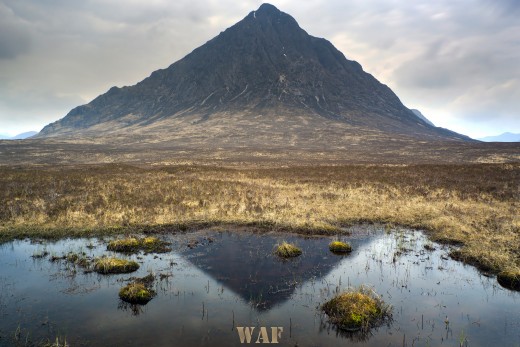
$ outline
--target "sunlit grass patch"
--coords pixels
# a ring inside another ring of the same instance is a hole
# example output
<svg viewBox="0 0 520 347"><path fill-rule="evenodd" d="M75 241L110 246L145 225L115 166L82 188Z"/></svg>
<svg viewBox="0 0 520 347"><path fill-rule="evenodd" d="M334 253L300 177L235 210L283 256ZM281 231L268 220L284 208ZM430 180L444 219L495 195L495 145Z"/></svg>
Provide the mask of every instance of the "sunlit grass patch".
<svg viewBox="0 0 520 347"><path fill-rule="evenodd" d="M169 243L161 240L156 237L151 236L143 238L130 237L122 239L111 240L107 246L107 250L119 252L129 253L133 253L142 250L149 253L153 252L158 253L162 253L167 252L171 249L168 247Z"/></svg>
<svg viewBox="0 0 520 347"><path fill-rule="evenodd" d="M386 319L391 318L391 307L383 302L380 298L371 288L364 286L358 288L349 290L336 296L321 306L321 308L328 316L330 322L342 330L353 331L361 330L365 332L379 325Z"/></svg>
<svg viewBox="0 0 520 347"><path fill-rule="evenodd" d="M352 246L348 243L340 241L334 241L329 244L329 250L334 253L348 253L352 251Z"/></svg>
<svg viewBox="0 0 520 347"><path fill-rule="evenodd" d="M146 287L145 284L138 282L133 282L124 287L120 289L119 293L119 297L124 301L133 304L139 304L143 305L150 301L155 295L155 293L153 290Z"/></svg>
<svg viewBox="0 0 520 347"><path fill-rule="evenodd" d="M168 247L169 243L161 240L156 237L149 236L144 238L140 240L140 248L146 252L150 252L161 253L167 252L171 249Z"/></svg>
<svg viewBox="0 0 520 347"><path fill-rule="evenodd" d="M294 245L286 242L287 241L283 241L282 243L277 245L275 250L275 254L281 257L285 258L296 257L302 254L302 253L301 249Z"/></svg>
<svg viewBox="0 0 520 347"><path fill-rule="evenodd" d="M104 274L117 273L127 273L135 271L140 267L135 261L131 261L123 259L116 258L102 257L104 258L99 258L95 260L94 265L94 271Z"/></svg>
<svg viewBox="0 0 520 347"><path fill-rule="evenodd" d="M497 276L497 280L499 284L506 288L520 291L520 269L509 269L499 273Z"/></svg>
<svg viewBox="0 0 520 347"><path fill-rule="evenodd" d="M147 247L151 247L161 242L157 237L153 237L151 236L149 237L145 237L142 241L143 246Z"/></svg>
<svg viewBox="0 0 520 347"><path fill-rule="evenodd" d="M139 249L140 243L138 239L133 237L128 237L130 238L118 239L110 241L108 245L107 244L107 249L111 251L122 252L135 252Z"/></svg>

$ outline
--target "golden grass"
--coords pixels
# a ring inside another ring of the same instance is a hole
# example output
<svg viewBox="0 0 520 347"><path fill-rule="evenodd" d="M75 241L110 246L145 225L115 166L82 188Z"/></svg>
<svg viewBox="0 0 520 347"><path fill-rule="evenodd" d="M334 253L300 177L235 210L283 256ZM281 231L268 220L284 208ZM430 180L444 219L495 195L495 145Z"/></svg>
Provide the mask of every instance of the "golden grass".
<svg viewBox="0 0 520 347"><path fill-rule="evenodd" d="M361 330L367 332L369 329L378 325L387 318L391 317L391 307L385 304L375 292L368 287L364 286L358 288L349 290L336 296L322 305L322 309L328 316L330 322L336 325L341 329L351 331Z"/></svg>
<svg viewBox="0 0 520 347"><path fill-rule="evenodd" d="M126 238L113 240L109 242L107 246L107 250L118 252L129 253L138 252L136 251L142 250L149 253L153 252L156 253L163 253L169 251L168 243L157 238L157 237L150 236L143 238L128 237Z"/></svg>
<svg viewBox="0 0 520 347"><path fill-rule="evenodd" d="M141 244L141 249L149 253L164 253L169 251L172 250L168 247L169 243L168 243L157 238L157 237L150 236L144 238L140 240Z"/></svg>
<svg viewBox="0 0 520 347"><path fill-rule="evenodd" d="M347 253L352 251L352 248L350 244L345 242L339 241L334 241L329 244L329 250L334 253Z"/></svg>
<svg viewBox="0 0 520 347"><path fill-rule="evenodd" d="M103 257L95 260L94 263L94 271L103 274L129 273L137 270L140 266L134 261L130 261L123 259L107 257Z"/></svg>
<svg viewBox="0 0 520 347"><path fill-rule="evenodd" d="M287 241L284 241L280 244L276 245L275 250L275 254L279 256L280 257L285 258L296 257L302 254L302 253L301 249L294 245L286 242Z"/></svg>
<svg viewBox="0 0 520 347"><path fill-rule="evenodd" d="M131 232L171 232L218 224L237 224L272 230L306 232L335 235L340 232L339 227L362 222L378 222L428 230L432 240L462 244L457 258L497 273L511 266L520 267L520 164L467 164L463 165L362 165L317 167L295 167L272 169L236 169L213 167L181 166L156 168L141 168L123 165L41 168L0 168L0 238L85 236Z"/></svg>
<svg viewBox="0 0 520 347"><path fill-rule="evenodd" d="M140 245L140 243L138 239L133 237L128 237L128 238L112 240L107 246L107 250L119 252L134 252L138 250Z"/></svg>

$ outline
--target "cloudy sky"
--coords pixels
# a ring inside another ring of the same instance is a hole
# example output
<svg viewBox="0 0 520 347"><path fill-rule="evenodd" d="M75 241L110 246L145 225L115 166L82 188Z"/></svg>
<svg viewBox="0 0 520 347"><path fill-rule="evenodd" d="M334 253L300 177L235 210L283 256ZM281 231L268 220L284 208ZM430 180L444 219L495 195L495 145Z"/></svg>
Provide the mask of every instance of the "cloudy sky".
<svg viewBox="0 0 520 347"><path fill-rule="evenodd" d="M329 39L349 59L358 61L365 70L392 88L407 107L418 109L435 124L475 137L498 134L506 131L520 133L520 14L520 2L516 0L348 0L270 0L279 9L292 15L309 34ZM113 86L133 85L157 69L167 67L259 7L262 1L208 0L0 0L0 134L14 135L21 132L40 129L45 125L66 115L71 108L88 102Z"/></svg>

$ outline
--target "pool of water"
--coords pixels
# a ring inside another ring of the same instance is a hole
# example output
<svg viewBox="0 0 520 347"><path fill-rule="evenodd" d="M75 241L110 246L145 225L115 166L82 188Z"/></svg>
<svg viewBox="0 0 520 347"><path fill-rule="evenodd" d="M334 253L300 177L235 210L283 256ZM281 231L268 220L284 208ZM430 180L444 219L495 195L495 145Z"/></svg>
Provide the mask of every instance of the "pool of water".
<svg viewBox="0 0 520 347"><path fill-rule="evenodd" d="M172 251L161 254L146 254L120 255L105 250L108 239L69 239L52 242L15 241L0 246L0 345L27 345L58 337L73 346L242 346L236 327L254 327L251 343L255 343L263 326L271 341L273 328L281 327L279 346L324 346L347 345L380 346L491 346L520 346L520 293L501 288L494 278L484 276L472 267L466 266L447 257L449 248L429 242L423 232L408 230L394 230L388 234L378 226L361 226L352 229L352 235L341 238L353 246L354 252L342 256L333 254L327 250L331 237L305 237L291 234L220 231L204 231L187 234L158 236L172 243ZM341 332L330 325L318 307L338 292L363 284L370 285L393 309L392 320L367 334ZM63 260L51 261L52 256L58 257L69 252L85 252L88 256L115 255L137 261L141 265L138 271L130 274L108 275L89 273ZM131 278L147 276L150 272L156 275L154 289L158 294L145 306L127 304L119 300L118 292ZM299 258L283 260L272 254L274 245L284 240L295 243L304 251ZM48 253L43 258L32 257Z"/></svg>

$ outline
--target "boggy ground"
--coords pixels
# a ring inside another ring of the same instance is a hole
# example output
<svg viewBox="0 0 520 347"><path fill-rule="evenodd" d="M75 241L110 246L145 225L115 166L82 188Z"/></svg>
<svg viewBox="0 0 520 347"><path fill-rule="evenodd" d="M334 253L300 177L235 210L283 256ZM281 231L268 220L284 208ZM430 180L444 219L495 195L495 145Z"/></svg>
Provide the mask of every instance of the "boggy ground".
<svg viewBox="0 0 520 347"><path fill-rule="evenodd" d="M186 165L163 167L141 167L117 164L31 167L0 167L0 239L5 241L13 238L83 236L150 231L184 231L211 225L237 225L308 233L331 234L342 233L341 227L360 222L379 222L426 229L433 240L462 244L461 249L454 254L456 258L492 272L520 267L520 163L498 164L351 165L331 166L295 166L284 168L247 168L243 169Z"/></svg>

